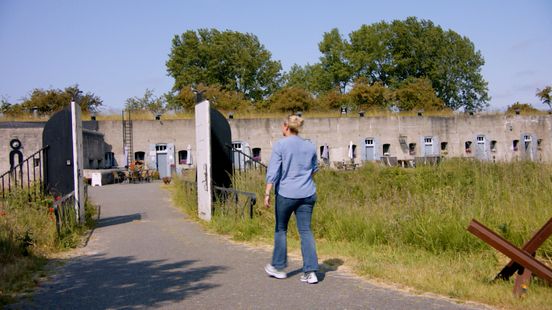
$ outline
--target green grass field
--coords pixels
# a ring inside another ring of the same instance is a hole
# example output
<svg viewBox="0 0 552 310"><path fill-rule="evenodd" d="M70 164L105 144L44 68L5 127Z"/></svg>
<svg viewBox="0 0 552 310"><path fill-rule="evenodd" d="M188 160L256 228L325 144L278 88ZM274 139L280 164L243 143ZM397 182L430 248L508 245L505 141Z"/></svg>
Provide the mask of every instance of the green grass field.
<svg viewBox="0 0 552 310"><path fill-rule="evenodd" d="M318 200L313 217L313 228L321 261L341 261L359 275L369 279L408 288L413 291L430 292L466 301L474 301L509 309L552 309L552 289L541 280L534 279L525 298L519 299L512 296L513 281L490 283L495 275L509 260L465 230L471 219L475 218L519 247L552 216L552 166L528 162L499 163L495 164L461 160L447 160L436 166L426 166L413 169L393 168L369 164L355 171L321 170L315 177L318 189ZM271 245L274 223L272 208L267 210L258 202L253 220L225 212L216 211L227 206L215 206L214 219L205 226L219 233L229 235L234 239L259 244ZM194 217L197 212L193 189L178 180L173 187L173 200ZM261 173L249 172L235 177L236 189L254 192L261 198L264 191L264 177ZM537 254L539 260L552 267L552 238L542 245ZM288 233L289 245L295 255L299 253L298 235L293 220Z"/></svg>

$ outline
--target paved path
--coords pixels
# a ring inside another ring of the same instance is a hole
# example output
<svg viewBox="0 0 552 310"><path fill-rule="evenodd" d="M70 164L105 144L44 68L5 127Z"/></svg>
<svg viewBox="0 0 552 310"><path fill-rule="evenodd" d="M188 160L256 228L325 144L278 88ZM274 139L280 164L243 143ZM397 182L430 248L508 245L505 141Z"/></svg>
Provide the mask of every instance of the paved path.
<svg viewBox="0 0 552 310"><path fill-rule="evenodd" d="M264 272L263 267L269 260L271 253L266 250L257 250L230 242L221 237L205 233L198 224L188 221L182 213L171 206L168 193L160 188L160 183L145 184L121 184L90 188L89 192L92 200L101 206L101 218L86 247L78 251L79 255L62 266L51 280L41 285L32 299L18 304L14 308L35 309L109 309L150 308L185 309L482 309L475 305L457 304L444 299L411 295L398 291L378 287L338 271L329 271L320 275L321 282L315 285L307 285L299 281L301 262L296 260L290 263L291 278L283 280L270 279Z"/></svg>

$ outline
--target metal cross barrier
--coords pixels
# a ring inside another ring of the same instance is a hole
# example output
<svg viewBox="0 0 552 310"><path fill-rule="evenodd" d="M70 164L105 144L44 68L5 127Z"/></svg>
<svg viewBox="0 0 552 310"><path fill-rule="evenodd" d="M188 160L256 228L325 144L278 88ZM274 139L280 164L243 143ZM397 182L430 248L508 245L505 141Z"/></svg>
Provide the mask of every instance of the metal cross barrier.
<svg viewBox="0 0 552 310"><path fill-rule="evenodd" d="M497 250L509 257L512 261L504 267L502 271L497 275L495 279L508 279L511 275L517 271L520 276L516 279L513 292L517 296L521 296L527 287L531 272L551 284L552 284L552 270L544 264L534 258L536 251L552 233L552 217L524 246L521 250L474 219L470 223L467 230Z"/></svg>

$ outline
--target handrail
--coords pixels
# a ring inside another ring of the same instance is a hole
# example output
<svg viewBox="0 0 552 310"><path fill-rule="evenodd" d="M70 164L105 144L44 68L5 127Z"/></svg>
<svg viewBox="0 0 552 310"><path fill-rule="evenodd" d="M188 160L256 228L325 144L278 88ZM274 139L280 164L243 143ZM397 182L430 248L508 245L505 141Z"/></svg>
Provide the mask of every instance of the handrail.
<svg viewBox="0 0 552 310"><path fill-rule="evenodd" d="M255 193L242 191L231 188L227 188L216 186L214 186L214 189L220 192L223 192L224 194L225 199L227 199L229 194L234 194L234 202L237 207L238 203L238 195L243 195L247 197L246 204L249 208L249 215L252 220L253 216L253 208L255 205L257 201L256 195Z"/></svg>
<svg viewBox="0 0 552 310"><path fill-rule="evenodd" d="M31 188L31 184L34 184L37 180L42 183L46 172L43 165L45 165L46 151L50 146L46 145L26 158L8 171L0 175L1 189L1 198L6 199L6 193L8 193L15 189L19 188L23 189L25 184L25 179L24 170L26 170L26 184L27 188ZM42 185L41 183L39 189L41 194L43 190ZM38 177L37 174L37 166L38 168ZM29 164L32 160L32 165ZM12 179L13 181L13 187L12 184Z"/></svg>
<svg viewBox="0 0 552 310"><path fill-rule="evenodd" d="M232 145L226 144L225 146L230 149L231 153L232 151L232 156L233 168L236 169L236 165L238 170L242 170L247 168L245 165L245 161L248 160L253 163L256 169L258 165L266 170L267 166L258 160L247 154L233 147ZM235 157L234 154L238 152L238 163L234 162ZM242 168L241 157L239 156L243 156L244 160L244 165Z"/></svg>
<svg viewBox="0 0 552 310"><path fill-rule="evenodd" d="M33 158L39 153L49 148L48 144L47 146L44 147L40 149L22 161L22 162L15 166L11 169L0 175L0 178L2 178L18 168L23 167L23 164L29 160Z"/></svg>

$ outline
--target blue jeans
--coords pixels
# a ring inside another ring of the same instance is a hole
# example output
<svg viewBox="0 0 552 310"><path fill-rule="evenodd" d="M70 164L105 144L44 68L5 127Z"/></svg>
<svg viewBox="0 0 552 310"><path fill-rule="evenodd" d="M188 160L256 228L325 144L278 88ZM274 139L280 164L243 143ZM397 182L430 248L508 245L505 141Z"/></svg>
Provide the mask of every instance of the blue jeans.
<svg viewBox="0 0 552 310"><path fill-rule="evenodd" d="M292 213L295 213L297 225L301 241L301 249L303 260L303 272L317 271L319 269L314 237L311 230L311 222L314 205L316 201L316 194L309 197L296 199L288 198L276 195L275 214L276 220L274 240L274 248L272 260L272 264L275 268L280 269L287 267L287 228Z"/></svg>

